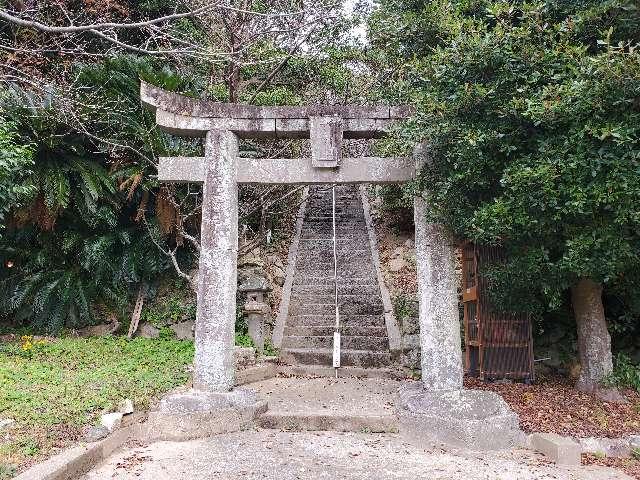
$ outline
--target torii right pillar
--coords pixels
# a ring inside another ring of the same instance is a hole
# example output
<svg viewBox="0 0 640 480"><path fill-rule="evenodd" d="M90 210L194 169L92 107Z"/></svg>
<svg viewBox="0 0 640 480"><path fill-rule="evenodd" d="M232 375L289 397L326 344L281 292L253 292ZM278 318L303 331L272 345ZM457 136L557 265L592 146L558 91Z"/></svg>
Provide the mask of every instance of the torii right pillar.
<svg viewBox="0 0 640 480"><path fill-rule="evenodd" d="M492 392L463 389L463 370L457 288L458 282L455 270L455 247L452 236L446 226L429 222L427 218L427 205L421 193L414 202L415 242L417 265L422 381L409 383L400 388L398 410L400 433L405 440L425 448L442 445L480 450L504 449L522 445L525 437L519 428L519 419L499 395ZM416 175L428 160L425 144L421 144L415 149Z"/></svg>

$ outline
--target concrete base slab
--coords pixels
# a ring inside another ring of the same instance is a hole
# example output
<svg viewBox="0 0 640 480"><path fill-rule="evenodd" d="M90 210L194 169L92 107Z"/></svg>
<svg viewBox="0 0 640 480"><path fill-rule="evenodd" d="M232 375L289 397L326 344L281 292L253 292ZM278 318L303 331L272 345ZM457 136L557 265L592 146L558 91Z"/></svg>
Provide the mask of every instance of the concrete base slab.
<svg viewBox="0 0 640 480"><path fill-rule="evenodd" d="M85 476L82 480L100 480L116 478L120 480L209 480L213 479L240 480L354 479L361 480L413 480L417 479L464 480L630 480L621 472L601 467L565 467L549 464L531 451L517 450L494 452L448 452L438 449L426 450L403 442L398 435L325 432L283 432L270 430L236 432L188 442L161 442L123 450L113 455L103 464Z"/></svg>
<svg viewBox="0 0 640 480"><path fill-rule="evenodd" d="M259 397L254 390L236 388L229 392L209 392L193 389L171 393L162 399L157 409L149 414L149 440L175 440L180 441L236 431L249 427L257 416L267 410L267 403Z"/></svg>
<svg viewBox="0 0 640 480"><path fill-rule="evenodd" d="M405 385L400 389L398 409L400 433L404 439L416 445L425 447L437 444L444 444L448 446L477 450L495 450L506 449L524 445L526 438L524 434L519 428L519 419L500 396L492 392L472 390L460 390L441 392L434 392L426 390L421 382L413 382Z"/></svg>
<svg viewBox="0 0 640 480"><path fill-rule="evenodd" d="M400 382L386 379L326 378L274 378L266 381L252 384L254 389L269 402L269 410L258 418L257 423L264 428L275 428L294 431L333 430L338 431L367 432L395 432L398 428L397 418L395 414L395 395Z"/></svg>

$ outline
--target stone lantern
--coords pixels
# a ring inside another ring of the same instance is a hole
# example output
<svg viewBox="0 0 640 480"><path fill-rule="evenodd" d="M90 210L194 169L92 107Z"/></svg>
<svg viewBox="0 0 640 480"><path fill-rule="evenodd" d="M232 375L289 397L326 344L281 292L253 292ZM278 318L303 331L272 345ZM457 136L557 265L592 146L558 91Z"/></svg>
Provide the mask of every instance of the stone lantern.
<svg viewBox="0 0 640 480"><path fill-rule="evenodd" d="M265 294L272 290L267 280L263 275L248 275L244 282L239 286L238 290L246 294L246 300L244 306L244 311L247 315L248 333L252 340L258 352L262 354L264 350L266 323L267 318L270 313L270 307L265 301Z"/></svg>

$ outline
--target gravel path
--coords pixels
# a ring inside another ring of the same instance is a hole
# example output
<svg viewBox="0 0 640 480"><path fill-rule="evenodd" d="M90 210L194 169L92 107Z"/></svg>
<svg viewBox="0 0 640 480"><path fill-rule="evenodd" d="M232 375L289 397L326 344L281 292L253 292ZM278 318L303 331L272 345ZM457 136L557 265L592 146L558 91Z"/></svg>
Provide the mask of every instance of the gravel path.
<svg viewBox="0 0 640 480"><path fill-rule="evenodd" d="M562 468L544 463L541 457L523 450L495 453L424 451L404 443L395 434L372 434L325 432L285 432L273 430L252 430L186 442L158 442L150 445L132 446L115 453L105 463L84 476L83 480L113 479L128 480L179 480L244 479L248 480L331 479L381 480L385 479L510 480L545 479L562 480L622 480L630 478L618 471L597 467Z"/></svg>

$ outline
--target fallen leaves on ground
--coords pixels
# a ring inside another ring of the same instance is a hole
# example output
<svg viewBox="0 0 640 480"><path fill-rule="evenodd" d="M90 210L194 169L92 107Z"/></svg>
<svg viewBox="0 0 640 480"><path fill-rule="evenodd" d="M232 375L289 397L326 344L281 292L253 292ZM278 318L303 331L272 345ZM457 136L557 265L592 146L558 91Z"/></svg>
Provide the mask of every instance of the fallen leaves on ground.
<svg viewBox="0 0 640 480"><path fill-rule="evenodd" d="M629 402L625 404L605 402L592 395L576 391L568 379L561 377L549 377L541 380L532 385L521 383L485 383L475 378L465 378L466 388L492 391L500 394L515 412L520 416L521 428L526 432L550 432L565 436L580 437L600 437L617 438L640 433L640 394L632 390L623 391Z"/></svg>

